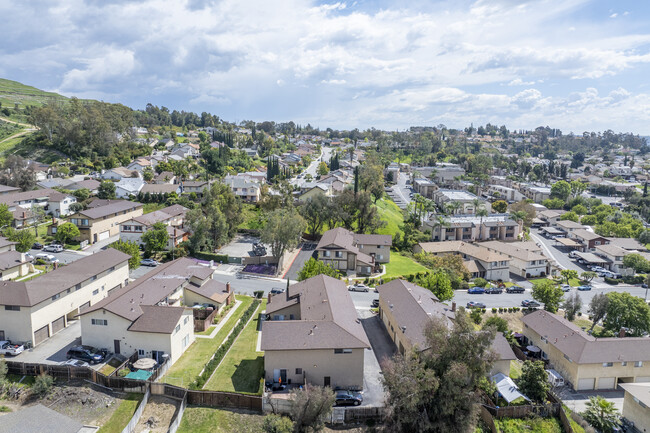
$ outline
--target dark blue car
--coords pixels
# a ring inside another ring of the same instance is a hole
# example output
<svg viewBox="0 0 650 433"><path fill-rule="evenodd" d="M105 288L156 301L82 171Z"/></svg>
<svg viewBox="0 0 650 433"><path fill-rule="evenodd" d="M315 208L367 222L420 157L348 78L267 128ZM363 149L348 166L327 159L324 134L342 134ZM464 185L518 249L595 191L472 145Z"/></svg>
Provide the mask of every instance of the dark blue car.
<svg viewBox="0 0 650 433"><path fill-rule="evenodd" d="M483 294L485 293L485 289L481 287L476 286L468 289L468 293L471 294Z"/></svg>
<svg viewBox="0 0 650 433"><path fill-rule="evenodd" d="M582 291L589 291L593 288L592 287L587 285L577 286L577 290Z"/></svg>

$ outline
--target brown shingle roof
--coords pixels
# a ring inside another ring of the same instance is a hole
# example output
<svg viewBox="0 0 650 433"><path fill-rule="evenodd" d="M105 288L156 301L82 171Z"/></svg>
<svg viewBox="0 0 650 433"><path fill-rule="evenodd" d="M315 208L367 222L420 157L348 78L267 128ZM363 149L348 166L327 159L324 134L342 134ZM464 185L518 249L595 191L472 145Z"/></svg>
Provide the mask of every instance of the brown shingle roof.
<svg viewBox="0 0 650 433"><path fill-rule="evenodd" d="M185 307L155 306L141 305L142 314L129 326L128 331L154 333L171 334L174 330L186 309Z"/></svg>
<svg viewBox="0 0 650 433"><path fill-rule="evenodd" d="M316 248L316 250L327 249L333 249L328 247L332 244L340 249L348 251L356 254L358 260L366 264L373 264L374 262L372 257L362 252L356 247L355 237L356 235L352 232L341 227L337 227L337 228L326 231L323 235Z"/></svg>
<svg viewBox="0 0 650 433"><path fill-rule="evenodd" d="M117 200L113 201L107 201L108 203L102 206L91 207L91 208L77 212L78 214L83 215L91 219L95 219L102 218L106 216L111 216L117 212L132 211L143 206L141 203L134 202L126 200Z"/></svg>
<svg viewBox="0 0 650 433"><path fill-rule="evenodd" d="M26 261L21 253L17 251L8 251L0 253L0 271L2 271L13 268L21 264L26 262Z"/></svg>
<svg viewBox="0 0 650 433"><path fill-rule="evenodd" d="M179 189L179 185L173 184L145 184L142 188L140 192L144 194L146 193L155 194L162 194L175 192Z"/></svg>
<svg viewBox="0 0 650 433"><path fill-rule="evenodd" d="M354 234L354 240L356 244L367 245L375 245L392 246L392 237L389 235L367 234Z"/></svg>
<svg viewBox="0 0 650 433"><path fill-rule="evenodd" d="M222 305L230 295L227 290L227 285L221 282L212 279L199 287L191 284L186 287L186 290L188 290L210 299Z"/></svg>

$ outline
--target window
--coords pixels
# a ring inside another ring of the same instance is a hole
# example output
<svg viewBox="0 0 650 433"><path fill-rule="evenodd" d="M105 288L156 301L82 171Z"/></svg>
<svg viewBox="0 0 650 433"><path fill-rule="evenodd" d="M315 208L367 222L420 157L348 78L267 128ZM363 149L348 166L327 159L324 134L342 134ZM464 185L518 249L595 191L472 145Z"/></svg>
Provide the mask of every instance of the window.
<svg viewBox="0 0 650 433"><path fill-rule="evenodd" d="M95 275L91 277L90 280L91 281L95 281L97 279L97 275Z"/></svg>
<svg viewBox="0 0 650 433"><path fill-rule="evenodd" d="M323 254L324 257L330 257L330 251L324 251Z"/></svg>
<svg viewBox="0 0 650 433"><path fill-rule="evenodd" d="M564 358L568 360L569 362L573 362L572 361L569 356L568 357L565 353L564 356Z"/></svg>
<svg viewBox="0 0 650 433"><path fill-rule="evenodd" d="M189 318L187 315L184 319L184 324L187 324L189 320Z"/></svg>
<svg viewBox="0 0 650 433"><path fill-rule="evenodd" d="M8 311L20 311L20 306L9 305L5 305L5 310Z"/></svg>
<svg viewBox="0 0 650 433"><path fill-rule="evenodd" d="M613 362L605 362L601 365L603 365L603 367L613 367Z"/></svg>
<svg viewBox="0 0 650 433"><path fill-rule="evenodd" d="M181 327L179 323L176 327L174 332L176 333L180 331L180 327Z"/></svg>
<svg viewBox="0 0 650 433"><path fill-rule="evenodd" d="M138 349L138 355L140 356L144 356L145 354L145 350L141 349Z"/></svg>
<svg viewBox="0 0 650 433"><path fill-rule="evenodd" d="M341 258L342 256L342 252L340 251L336 251L335 253L335 257L337 258Z"/></svg>
<svg viewBox="0 0 650 433"><path fill-rule="evenodd" d="M52 301L54 301L60 298L60 293L58 294L54 294L56 295L52 296Z"/></svg>
<svg viewBox="0 0 650 433"><path fill-rule="evenodd" d="M97 295L99 293L99 289L95 289L92 293L93 295Z"/></svg>
<svg viewBox="0 0 650 433"><path fill-rule="evenodd" d="M334 353L337 354L348 354L352 353L352 349L334 349Z"/></svg>
<svg viewBox="0 0 650 433"><path fill-rule="evenodd" d="M107 320L105 319L91 319L91 321L92 325L107 326Z"/></svg>
<svg viewBox="0 0 650 433"><path fill-rule="evenodd" d="M80 290L81 288L81 283L77 284L76 283L75 290Z"/></svg>
<svg viewBox="0 0 650 433"><path fill-rule="evenodd" d="M189 344L189 334L188 334L183 338L182 343L182 347L184 348L188 346Z"/></svg>
<svg viewBox="0 0 650 433"><path fill-rule="evenodd" d="M622 361L624 362L621 362L622 367L623 366L627 366L627 362L626 361Z"/></svg>
<svg viewBox="0 0 650 433"><path fill-rule="evenodd" d="M111 266L113 267L109 268L109 272L111 272L115 270L115 266Z"/></svg>
<svg viewBox="0 0 650 433"><path fill-rule="evenodd" d="M341 354L343 353L343 349L334 349L334 353L337 354Z"/></svg>
<svg viewBox="0 0 650 433"><path fill-rule="evenodd" d="M302 368L296 368L295 370L295 374L298 375L304 374L302 372Z"/></svg>
<svg viewBox="0 0 650 433"><path fill-rule="evenodd" d="M634 365L636 367L641 367L643 366L643 362L641 361L636 361Z"/></svg>

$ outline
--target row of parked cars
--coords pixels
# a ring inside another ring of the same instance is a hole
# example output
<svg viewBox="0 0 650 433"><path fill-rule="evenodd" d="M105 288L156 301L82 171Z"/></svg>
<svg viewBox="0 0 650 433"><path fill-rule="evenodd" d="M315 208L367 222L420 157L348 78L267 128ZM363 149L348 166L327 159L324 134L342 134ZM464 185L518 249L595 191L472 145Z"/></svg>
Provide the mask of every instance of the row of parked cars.
<svg viewBox="0 0 650 433"><path fill-rule="evenodd" d="M476 286L467 289L469 294L499 294L503 293L504 289L502 287L493 286L489 286L485 288ZM518 286L511 286L504 288L506 293L525 293L525 288Z"/></svg>

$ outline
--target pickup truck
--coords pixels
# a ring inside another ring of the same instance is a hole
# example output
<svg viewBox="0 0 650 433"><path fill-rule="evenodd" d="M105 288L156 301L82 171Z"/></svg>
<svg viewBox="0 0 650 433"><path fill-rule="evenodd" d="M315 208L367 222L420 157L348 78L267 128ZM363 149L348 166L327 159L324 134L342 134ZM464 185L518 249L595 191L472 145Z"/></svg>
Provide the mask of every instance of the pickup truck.
<svg viewBox="0 0 650 433"><path fill-rule="evenodd" d="M22 345L14 344L10 341L0 341L0 355L9 355L16 356L24 351L24 346Z"/></svg>

